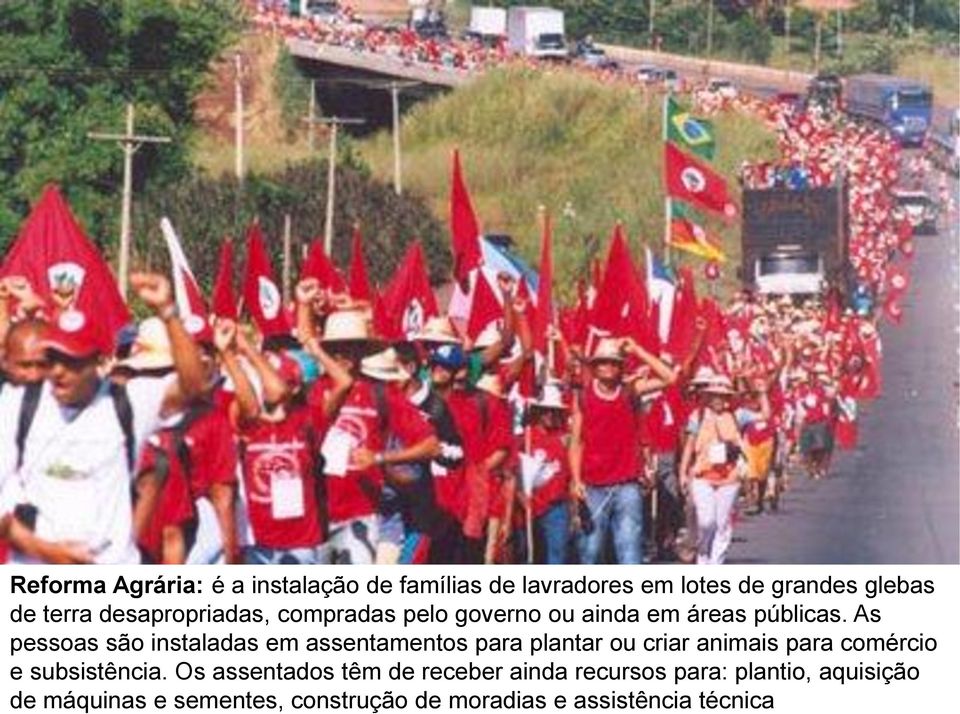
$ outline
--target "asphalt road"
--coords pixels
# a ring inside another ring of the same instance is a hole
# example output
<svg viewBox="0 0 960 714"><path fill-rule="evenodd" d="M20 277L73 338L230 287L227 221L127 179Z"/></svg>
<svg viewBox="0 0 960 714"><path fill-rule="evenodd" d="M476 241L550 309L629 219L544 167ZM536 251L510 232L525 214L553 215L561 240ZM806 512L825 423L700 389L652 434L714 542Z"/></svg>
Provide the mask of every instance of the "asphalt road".
<svg viewBox="0 0 960 714"><path fill-rule="evenodd" d="M904 320L899 327L885 323L881 329L884 354L882 396L861 410L860 447L854 452L838 452L829 479L813 483L804 475L794 476L778 513L743 518L737 526L729 560L734 563L958 563L960 556L960 446L958 441L960 326L960 237L956 226L936 236L918 236L909 292L904 304Z"/></svg>

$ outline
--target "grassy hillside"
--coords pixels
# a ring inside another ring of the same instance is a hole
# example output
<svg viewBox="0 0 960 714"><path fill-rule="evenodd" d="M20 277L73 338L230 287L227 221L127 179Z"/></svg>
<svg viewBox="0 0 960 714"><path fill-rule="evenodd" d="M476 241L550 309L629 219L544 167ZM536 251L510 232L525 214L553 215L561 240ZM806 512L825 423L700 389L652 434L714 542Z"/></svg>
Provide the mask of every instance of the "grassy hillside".
<svg viewBox="0 0 960 714"><path fill-rule="evenodd" d="M544 73L514 68L495 72L466 88L416 107L404 120L402 135L405 187L424 195L444 222L448 212L450 150L459 145L466 175L485 232L506 232L514 236L526 258L536 259L538 245L537 208L544 204L555 218L556 263L560 283L570 289L573 277L580 274L593 255L602 255L615 220L623 221L636 251L644 241L659 247L663 230L663 195L661 185L661 98L621 86L611 86L562 70ZM732 177L743 158L775 155L773 136L758 123L737 114L717 118L718 149L716 163L722 172ZM376 174L388 180L392 171L392 146L389 135L379 135L360 145L362 154ZM722 233L732 258L736 258L737 227L710 223Z"/></svg>

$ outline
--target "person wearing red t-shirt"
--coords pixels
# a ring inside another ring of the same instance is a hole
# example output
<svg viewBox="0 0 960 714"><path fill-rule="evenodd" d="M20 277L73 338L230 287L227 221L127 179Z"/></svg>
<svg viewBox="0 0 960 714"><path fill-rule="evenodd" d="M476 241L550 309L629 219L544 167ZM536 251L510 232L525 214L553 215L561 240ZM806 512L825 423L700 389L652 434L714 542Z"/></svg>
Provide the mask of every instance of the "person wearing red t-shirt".
<svg viewBox="0 0 960 714"><path fill-rule="evenodd" d="M223 320L217 323L216 339L236 391L233 413L241 446L241 463L246 507L254 542L243 550L246 564L310 564L320 562L324 530L316 465L316 445L325 421L336 413L337 403L334 399L330 410L316 414L307 406L306 389L316 370L314 358L322 363L331 382L331 391L342 399L352 383L350 377L316 345L308 345L309 355L301 352L273 352L251 361L264 388L264 403L260 403L247 376L231 355L236 342L236 327L231 321Z"/></svg>
<svg viewBox="0 0 960 714"><path fill-rule="evenodd" d="M528 558L527 547L533 546L533 562L547 564L563 564L567 562L570 542L570 511L569 409L563 400L559 385L547 383L538 399L530 402L527 414L528 425L525 450L521 457L522 500L527 515L532 521L532 543L528 543L526 538L521 536L514 538L520 546L518 556L522 563Z"/></svg>
<svg viewBox="0 0 960 714"><path fill-rule="evenodd" d="M676 372L631 339L602 338L598 343L590 361L590 373L573 413L570 455L573 496L584 503L589 513L589 523L582 523L578 546L581 562L587 565L602 562L604 544L609 536L612 541L616 563L643 563L643 500L641 484L645 471L639 444L639 397L664 388L676 382ZM651 368L653 376L624 382L624 360L630 354Z"/></svg>
<svg viewBox="0 0 960 714"><path fill-rule="evenodd" d="M313 326L309 320L297 321L301 336L323 348L354 381L335 416L331 418L321 445L330 522L329 548L332 562L340 564L373 564L377 553L379 522L379 509L386 466L428 461L439 454L439 441L428 422L396 384L374 379L361 373L362 359L382 350L382 343L370 337L368 312L349 309L336 311L327 316L322 340L317 341L312 335Z"/></svg>
<svg viewBox="0 0 960 714"><path fill-rule="evenodd" d="M476 398L481 409L481 417L486 424L484 459L488 487L487 534L484 564L492 564L496 561L509 537L509 530L512 519L512 507L515 493L514 464L515 439L513 433L513 415L512 408L505 395L503 379L497 374L487 373L477 383Z"/></svg>

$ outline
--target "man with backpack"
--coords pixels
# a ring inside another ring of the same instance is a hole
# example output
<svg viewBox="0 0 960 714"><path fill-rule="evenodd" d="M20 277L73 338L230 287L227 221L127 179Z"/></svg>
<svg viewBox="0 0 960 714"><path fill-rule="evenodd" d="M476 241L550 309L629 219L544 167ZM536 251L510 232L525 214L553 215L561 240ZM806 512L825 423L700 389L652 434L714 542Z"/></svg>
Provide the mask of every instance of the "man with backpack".
<svg viewBox="0 0 960 714"><path fill-rule="evenodd" d="M148 437L159 426L162 415L172 413L202 393L205 387L198 350L179 318L169 281L160 275L136 273L129 279L138 296L163 322L169 336L176 373L165 378L134 378L121 387L101 376L101 360L112 351L112 336L104 334L95 318L73 308L62 311L44 339L45 354L50 366L47 378L40 386L5 389L0 399L0 513L12 515L8 528L15 559L20 562L58 562L139 563L132 524L131 487L136 456Z"/></svg>

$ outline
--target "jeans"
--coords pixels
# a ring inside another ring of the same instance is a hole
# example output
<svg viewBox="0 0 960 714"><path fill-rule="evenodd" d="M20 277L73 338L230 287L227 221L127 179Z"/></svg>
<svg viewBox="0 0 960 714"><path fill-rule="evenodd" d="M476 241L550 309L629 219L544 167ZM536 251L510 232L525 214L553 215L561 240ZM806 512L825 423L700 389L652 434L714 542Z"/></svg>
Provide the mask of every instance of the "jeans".
<svg viewBox="0 0 960 714"><path fill-rule="evenodd" d="M656 481L657 495L659 500L658 507L659 532L658 537L673 536L684 525L683 508L683 502L680 492L678 480L676 454L672 452L662 452L657 455Z"/></svg>
<svg viewBox="0 0 960 714"><path fill-rule="evenodd" d="M738 482L716 487L700 477L692 480L691 492L695 507L698 527L698 537L697 560L698 564L722 564L725 560L726 554L732 539L732 514L740 486Z"/></svg>
<svg viewBox="0 0 960 714"><path fill-rule="evenodd" d="M319 563L317 549L311 548L275 549L258 546L246 546L243 551L244 563L250 565L309 565Z"/></svg>
<svg viewBox="0 0 960 714"><path fill-rule="evenodd" d="M554 504L533 521L534 555L536 564L566 564L568 560L568 548L570 541L570 518L568 502L562 501ZM527 563L527 534L525 529L518 529L513 534L516 550L517 563Z"/></svg>
<svg viewBox="0 0 960 714"><path fill-rule="evenodd" d="M597 564L601 562L607 537L611 537L615 562L621 564L643 564L643 502L642 489L636 481L608 486L586 486L586 501L593 524L593 531L581 533L578 539L578 547L581 563L586 564Z"/></svg>
<svg viewBox="0 0 960 714"><path fill-rule="evenodd" d="M379 515L370 515L337 522L331 523L328 544L332 564L352 564L367 565L374 564L376 556L376 550L379 538Z"/></svg>

